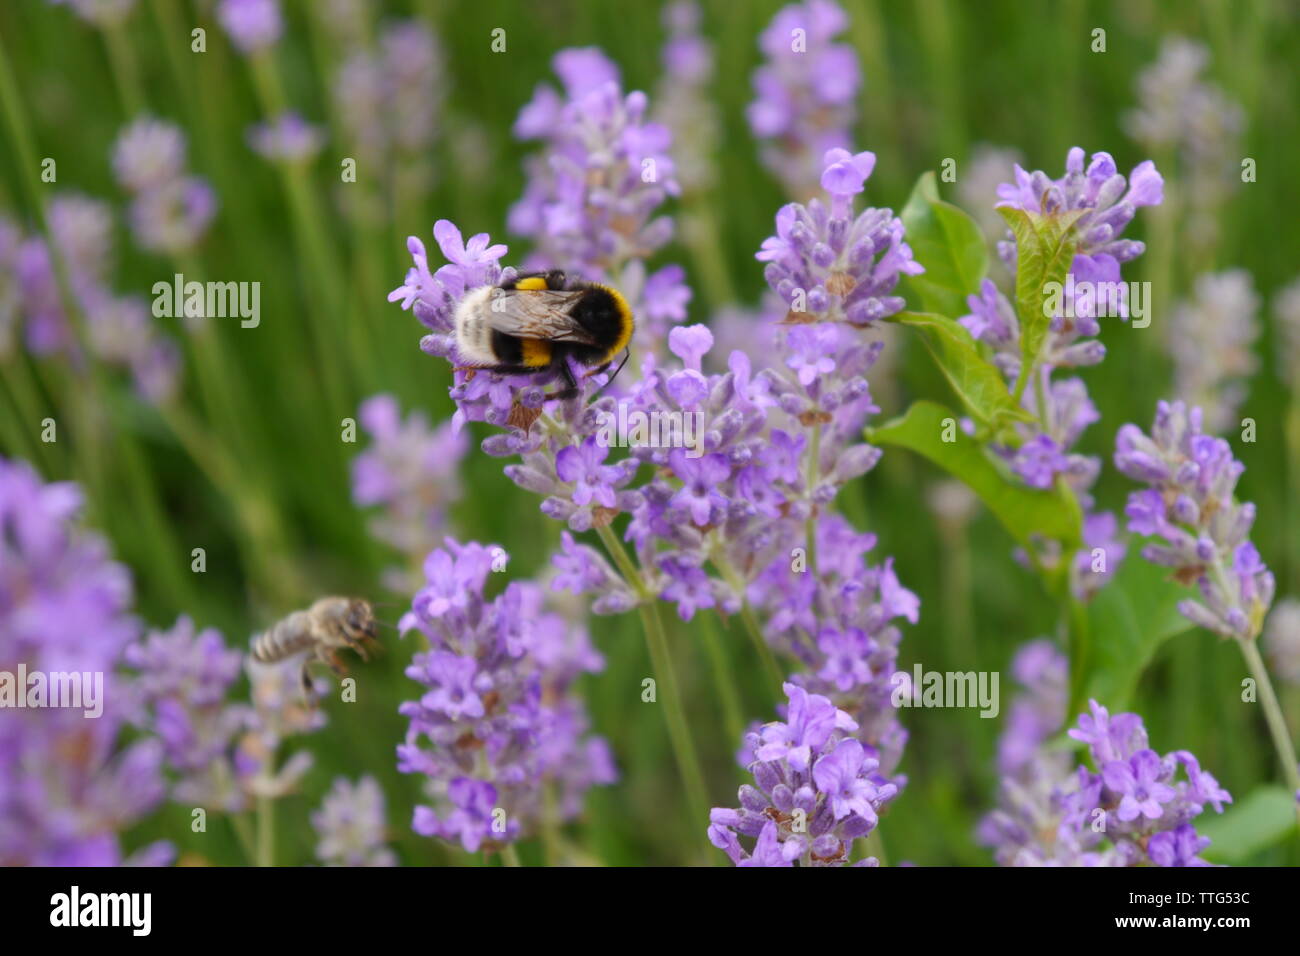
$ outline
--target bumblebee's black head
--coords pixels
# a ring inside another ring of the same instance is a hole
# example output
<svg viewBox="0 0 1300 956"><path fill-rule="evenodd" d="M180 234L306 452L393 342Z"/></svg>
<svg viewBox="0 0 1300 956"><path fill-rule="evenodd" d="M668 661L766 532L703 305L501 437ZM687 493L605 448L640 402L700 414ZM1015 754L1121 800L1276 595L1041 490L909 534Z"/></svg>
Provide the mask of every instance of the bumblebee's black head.
<svg viewBox="0 0 1300 956"><path fill-rule="evenodd" d="M618 291L606 286L592 283L587 285L583 296L570 311L570 315L599 344L575 351L576 355L588 365L602 365L608 363L627 347L634 329L634 319L626 300Z"/></svg>

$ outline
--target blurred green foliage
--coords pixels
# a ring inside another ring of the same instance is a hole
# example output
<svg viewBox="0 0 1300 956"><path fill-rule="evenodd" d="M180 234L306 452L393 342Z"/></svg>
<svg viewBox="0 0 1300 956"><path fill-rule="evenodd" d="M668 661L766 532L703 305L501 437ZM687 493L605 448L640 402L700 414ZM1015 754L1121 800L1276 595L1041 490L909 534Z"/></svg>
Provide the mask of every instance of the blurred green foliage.
<svg viewBox="0 0 1300 956"><path fill-rule="evenodd" d="M142 0L125 33L149 111L182 124L190 138L189 168L215 183L222 208L201 253L201 271L211 277L263 283L261 328L219 327L237 419L206 422L239 469L227 482L200 468L165 423L113 381L90 417L68 422L54 447L37 444L38 424L7 403L0 411L19 427L0 432L3 455L35 454L45 477L81 479L90 491L89 523L106 531L135 576L140 616L158 627L187 612L237 645L311 595L343 591L399 603L409 596L381 593L377 572L393 558L366 536L365 517L350 502L346 469L359 447L339 441L340 424L366 395L385 390L441 419L450 414L445 363L420 355L418 323L383 298L407 268L406 234L428 235L437 217L506 242L505 211L522 191L528 146L510 138L513 119L562 47L598 45L621 66L626 87L652 90L659 76L660 5L652 2L391 2L372 5L386 16L422 16L436 29L448 57L447 115L435 156L439 182L427 198L400 205L380 228L359 236L337 211L337 165L347 145L332 141L313 169L308 190L339 285L342 325L330 325L278 172L247 149L244 130L261 115L247 65L231 52L206 3ZM959 173L975 142L1014 145L1033 167L1057 174L1071 145L1112 152L1124 172L1146 157L1121 129L1120 116L1135 104L1134 79L1169 34L1199 39L1213 51L1212 78L1247 108L1244 153L1258 161L1258 179L1231 198L1215 268L1245 266L1266 299L1298 271L1289 210L1298 207L1296 77L1300 48L1295 6L1278 2L992 2L845 0L865 75L855 142L879 156L866 199L900 210L919 174L955 157ZM880 536L877 554L896 554L899 577L923 598L921 624L904 629L901 667L1003 670L1018 645L1055 628L1054 603L1012 558L1013 538L985 511L960 535L930 518L925 493L942 472L914 453L891 447L879 467L844 492L845 510ZM586 816L567 836L605 864L719 861L702 840L706 820L687 820L661 714L638 697L649 664L635 617L592 619L591 631L609 666L583 685L597 730L611 739L623 773L619 785L591 793ZM28 0L0 5L0 38L17 80L38 155L58 160L58 188L123 201L109 170L109 147L129 116L102 36L60 9ZM1244 669L1236 648L1196 629L1161 647L1138 681L1134 700L1159 750L1190 748L1238 799L1279 776L1259 710L1238 701ZM912 734L902 767L911 780L880 828L889 863L988 864L972 830L995 797L994 745L1001 723L967 710L910 710L903 719ZM330 727L305 742L318 758L304 791L280 807L279 861L308 862L312 838L307 816L336 774L376 774L388 795L393 841L407 864L478 862L413 835L408 824L420 781L395 773L394 747L406 729L395 708L415 687L401 672L414 646L389 638L387 653L362 669L356 705L328 704ZM724 176L706 198L719 225L722 262L743 303L755 304L765 288L755 252L785 197L760 164L743 115L759 54L755 40L779 3L705 0L705 34L715 43ZM1233 446L1248 467L1239 494L1259 504L1256 540L1285 594L1300 592L1300 541L1290 532L1299 489L1288 483L1282 425L1295 383L1278 377L1270 326L1244 413L1260 423L1257 443ZM1099 504L1120 509L1129 484L1109 466L1115 430L1127 420L1149 425L1156 399L1169 394L1169 364L1158 341L1159 311L1150 330L1110 329L1106 363L1083 374L1104 419L1084 436L1083 451L1104 457ZM559 533L501 473L500 463L475 453L466 464L467 497L451 514L456 536L504 544L519 576L541 568ZM731 806L740 780L698 635L669 614L671 642L714 804ZM337 58L307 0L286 0L289 31L275 52L287 99L309 119L328 124L330 83ZM872 382L885 422L917 398L953 399L920 340L903 333L895 382ZM132 842L165 836L212 863L240 863L238 845L220 823L206 836L190 835L185 809L171 806L132 835ZM774 702L737 623L725 622L720 630L749 718L772 719ZM62 419L91 381L62 367L19 357L40 409ZM121 228L115 289L143 294L174 271L166 260L137 251ZM0 162L0 207L30 224L38 221L6 123ZM1193 268L1172 248L1173 286L1155 290L1163 309L1189 290ZM283 531L273 548L288 563L284 583L267 582L269 541L254 533L268 520ZM147 534L141 476L150 478L170 536ZM1241 862L1276 864L1300 861L1294 846L1262 848ZM690 321L706 321L720 303L697 284ZM328 394L324 366L334 361L345 371L338 395ZM189 575L190 548L207 548L207 574ZM105 452L99 477L82 472L91 445ZM189 29L208 29L207 53L189 52ZM481 144L469 161L450 146L468 135ZM699 275L684 247L661 255ZM507 53L489 50L492 29L507 28ZM1090 52L1091 30L1107 30L1107 52ZM1149 279L1153 249L1127 278ZM541 862L540 848L526 845L524 862ZM186 384L199 408L193 367Z"/></svg>

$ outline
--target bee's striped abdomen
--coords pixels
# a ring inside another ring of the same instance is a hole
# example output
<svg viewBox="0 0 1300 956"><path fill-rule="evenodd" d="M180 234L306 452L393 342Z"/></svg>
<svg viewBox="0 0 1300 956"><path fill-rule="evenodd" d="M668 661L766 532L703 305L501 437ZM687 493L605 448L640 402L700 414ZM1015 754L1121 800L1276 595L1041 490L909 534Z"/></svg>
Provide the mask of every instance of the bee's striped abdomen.
<svg viewBox="0 0 1300 956"><path fill-rule="evenodd" d="M309 613L305 611L295 611L286 618L257 637L253 643L252 654L254 659L263 663L271 663L283 660L310 648L313 643L311 620Z"/></svg>

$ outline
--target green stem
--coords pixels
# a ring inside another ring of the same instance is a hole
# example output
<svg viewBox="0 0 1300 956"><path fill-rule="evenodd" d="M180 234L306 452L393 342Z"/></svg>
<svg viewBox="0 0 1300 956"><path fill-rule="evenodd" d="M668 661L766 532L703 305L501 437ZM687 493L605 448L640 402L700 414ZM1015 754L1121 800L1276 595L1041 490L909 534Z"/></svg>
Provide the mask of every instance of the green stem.
<svg viewBox="0 0 1300 956"><path fill-rule="evenodd" d="M500 855L504 865L508 867L518 867L522 866L516 847L512 844L505 844L500 851Z"/></svg>
<svg viewBox="0 0 1300 956"><path fill-rule="evenodd" d="M746 587L735 569L723 555L715 554L710 559L728 585L742 601L740 616L762 666L767 675L772 690L778 700L783 697L782 690L786 675L778 663L771 648L766 639L756 615L746 596Z"/></svg>
<svg viewBox="0 0 1300 956"><path fill-rule="evenodd" d="M708 799L704 777L679 693L679 685L662 625L658 602L653 601L640 604L639 609L652 666L656 675L658 695L664 702L669 734L679 772L683 779L692 826L702 832L708 821Z"/></svg>
<svg viewBox="0 0 1300 956"><path fill-rule="evenodd" d="M1284 777L1293 797L1300 792L1300 768L1297 764L1295 747L1262 657L1259 653L1255 638L1239 641L1243 655L1260 691L1260 700L1263 705L1265 716L1283 771ZM1297 818L1300 823L1300 803L1296 807Z"/></svg>
<svg viewBox="0 0 1300 956"><path fill-rule="evenodd" d="M816 576L818 572L816 548L816 504L814 498L817 485L820 478L820 452L821 424L813 424L809 452L806 469L806 476L809 512L805 522L805 531L808 566L808 572Z"/></svg>
<svg viewBox="0 0 1300 956"><path fill-rule="evenodd" d="M230 814L230 819L234 830L239 841L247 862L251 865L256 865L257 858L256 843L250 821L243 812Z"/></svg>
<svg viewBox="0 0 1300 956"><path fill-rule="evenodd" d="M111 70L126 117L131 118L143 113L145 107L145 100L137 63L124 23L118 22L110 25L103 31Z"/></svg>
<svg viewBox="0 0 1300 956"><path fill-rule="evenodd" d="M708 800L704 777L679 693L679 686L660 617L657 597L649 593L641 575L610 527L606 525L597 528L598 535L607 551L636 592L640 600L638 607L652 667L654 671L658 697L663 700L670 741L678 768L683 780L693 825L703 826L708 817Z"/></svg>
<svg viewBox="0 0 1300 956"><path fill-rule="evenodd" d="M275 811L274 800L267 796L258 796L257 801L257 866L262 867L270 867L274 865L275 837Z"/></svg>
<svg viewBox="0 0 1300 956"><path fill-rule="evenodd" d="M741 741L745 727L742 708L733 670L730 665L721 641L716 618L712 613L700 614L701 636L710 664L723 713L724 724L728 738L734 742Z"/></svg>

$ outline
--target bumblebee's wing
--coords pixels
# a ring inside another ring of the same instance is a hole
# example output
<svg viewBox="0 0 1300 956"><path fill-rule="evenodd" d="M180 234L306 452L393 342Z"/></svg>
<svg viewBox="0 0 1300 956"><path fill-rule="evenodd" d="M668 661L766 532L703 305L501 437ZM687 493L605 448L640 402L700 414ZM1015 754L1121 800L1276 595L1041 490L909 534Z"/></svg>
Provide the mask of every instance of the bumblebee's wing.
<svg viewBox="0 0 1300 956"><path fill-rule="evenodd" d="M598 345L597 341L568 313L584 294L586 290L531 290L497 289L485 314L488 327L503 333L523 338L591 345Z"/></svg>

